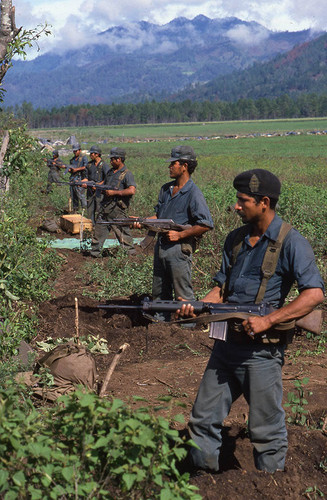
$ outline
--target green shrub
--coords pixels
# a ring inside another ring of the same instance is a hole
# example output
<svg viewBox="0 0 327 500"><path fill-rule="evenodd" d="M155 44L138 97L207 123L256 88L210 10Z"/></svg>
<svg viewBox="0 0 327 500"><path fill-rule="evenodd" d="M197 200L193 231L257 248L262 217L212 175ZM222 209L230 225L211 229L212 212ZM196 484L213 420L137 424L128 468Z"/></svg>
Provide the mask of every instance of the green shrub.
<svg viewBox="0 0 327 500"><path fill-rule="evenodd" d="M98 299L109 299L115 296L129 296L135 294L139 295L148 294L151 290L152 283L153 257L140 256L140 258L131 260L129 256L123 250L119 248L117 253L113 254L102 262L96 263L92 262L87 264L85 268L87 274L86 278L88 283L92 283L99 286L96 292L91 295ZM84 271L82 277L85 279Z"/></svg>
<svg viewBox="0 0 327 500"><path fill-rule="evenodd" d="M51 409L37 411L28 397L19 397L17 387L12 385L0 391L0 494L3 499L67 499L71 498L142 499L148 498L164 500L183 499L201 500L194 487L188 484L189 474L179 474L175 464L187 454L184 442L164 418L150 415L147 409L132 410L119 400L105 400L92 393L79 390L70 395L60 398L60 403Z"/></svg>

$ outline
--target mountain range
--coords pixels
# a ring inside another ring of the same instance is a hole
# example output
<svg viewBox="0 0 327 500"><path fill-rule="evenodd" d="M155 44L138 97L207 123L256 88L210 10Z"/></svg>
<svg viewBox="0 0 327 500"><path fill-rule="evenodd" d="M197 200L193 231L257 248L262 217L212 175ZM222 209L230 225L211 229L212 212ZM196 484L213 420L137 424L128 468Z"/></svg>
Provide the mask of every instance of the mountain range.
<svg viewBox="0 0 327 500"><path fill-rule="evenodd" d="M201 89L208 98L212 84L216 85L222 77L226 88L226 76L243 71L252 66L263 67L262 63L269 61L290 51L295 47L315 40L321 33L306 30L295 32L272 32L256 22L246 22L235 18L213 19L200 15L191 20L179 17L164 25L158 25L142 21L121 26L113 27L99 34L81 48L60 53L51 52L40 56L31 61L16 61L5 77L4 84L6 91L4 105L9 106L29 102L36 108L50 108L73 104L96 104L128 101L132 102L143 101L147 99L182 98L182 89L186 88L187 96L195 96L194 91ZM239 95L226 92L228 99L237 99Z"/></svg>

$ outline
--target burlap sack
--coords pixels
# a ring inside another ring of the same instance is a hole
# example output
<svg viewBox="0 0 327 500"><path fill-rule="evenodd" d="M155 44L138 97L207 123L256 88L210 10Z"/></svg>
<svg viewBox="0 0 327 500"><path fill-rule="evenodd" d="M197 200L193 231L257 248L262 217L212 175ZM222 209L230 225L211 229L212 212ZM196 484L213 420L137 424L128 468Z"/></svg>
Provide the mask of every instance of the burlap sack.
<svg viewBox="0 0 327 500"><path fill-rule="evenodd" d="M48 399L54 401L60 396L75 390L77 385L82 385L91 390L96 390L98 376L95 361L91 353L85 347L71 343L68 343L57 346L38 360L34 372L36 374L42 365L48 367L54 379L54 386L50 387L37 387L34 393Z"/></svg>

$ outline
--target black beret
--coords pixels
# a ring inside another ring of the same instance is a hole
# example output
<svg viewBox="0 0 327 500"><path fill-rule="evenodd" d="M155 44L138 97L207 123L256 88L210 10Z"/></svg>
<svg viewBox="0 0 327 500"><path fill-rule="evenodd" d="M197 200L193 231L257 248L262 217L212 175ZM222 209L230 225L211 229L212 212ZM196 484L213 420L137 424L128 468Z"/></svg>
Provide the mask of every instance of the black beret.
<svg viewBox="0 0 327 500"><path fill-rule="evenodd" d="M247 194L251 196L257 195L266 196L277 200L279 197L281 189L281 184L278 178L268 170L260 169L254 169L243 172L235 177L233 184L234 188L238 191L242 193Z"/></svg>

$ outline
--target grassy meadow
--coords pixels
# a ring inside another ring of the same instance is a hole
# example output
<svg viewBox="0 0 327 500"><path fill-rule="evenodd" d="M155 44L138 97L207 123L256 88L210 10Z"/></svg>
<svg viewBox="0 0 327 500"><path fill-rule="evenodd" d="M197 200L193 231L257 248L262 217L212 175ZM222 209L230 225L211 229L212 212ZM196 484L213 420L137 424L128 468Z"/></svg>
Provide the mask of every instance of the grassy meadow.
<svg viewBox="0 0 327 500"><path fill-rule="evenodd" d="M69 129L33 130L33 136L65 141L71 135L75 135L86 151L94 143L101 141L104 161L109 161L107 156L112 146L124 144L127 154L126 164L136 177L137 192L130 209L130 214L140 216L152 215L160 186L169 180L167 158L172 147L186 143L194 147L199 163L193 178L205 195L215 223L215 230L204 237L199 250L194 257L194 286L199 297L210 288L212 276L219 265L223 242L228 232L240 223L236 215L226 210L235 200L235 192L232 186L233 177L241 171L253 168L266 168L276 174L282 180L282 193L277 212L309 239L315 251L320 268L326 277L325 264L327 244L325 225L327 218L327 135L311 133L318 130L323 131L327 129L327 119L309 119L305 120L281 120L238 122L223 122L199 124L146 125L104 128L100 127ZM131 263L123 256L102 263L89 265L89 272L98 279L102 286L97 297L106 298L123 293L151 293L151 258L145 256L143 262ZM67 200L68 190L61 186L51 197L59 212ZM103 267L108 267L111 278L107 285L103 287ZM62 158L66 162L71 156L66 147L62 147ZM46 173L44 168L40 174L45 178ZM121 270L125 264L127 269L123 274ZM295 130L298 134L286 134ZM113 275L117 276L117 280L112 280ZM228 138L231 134L237 138Z"/></svg>

